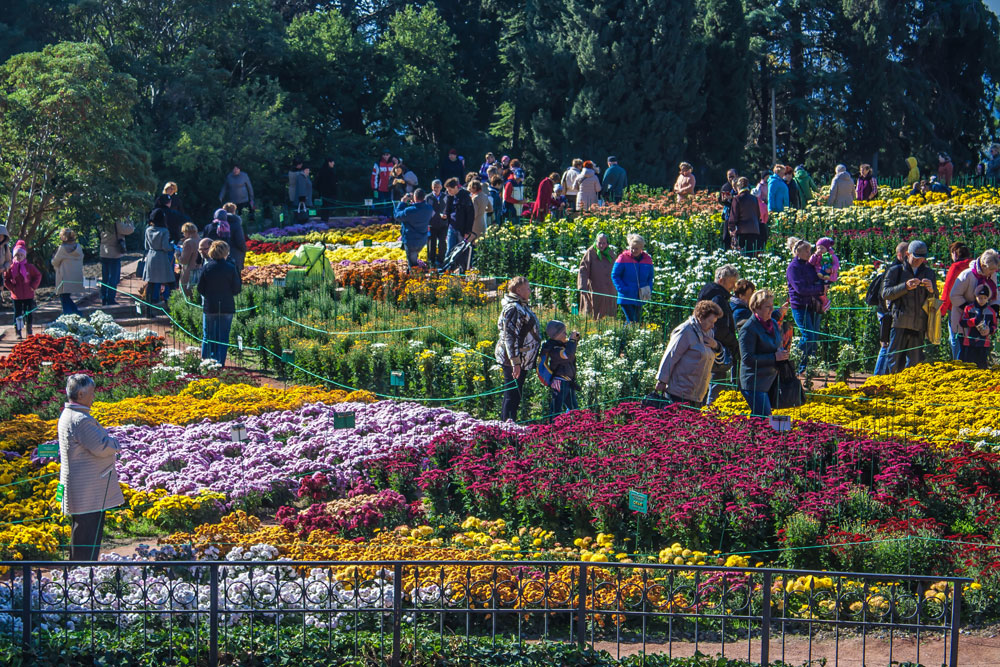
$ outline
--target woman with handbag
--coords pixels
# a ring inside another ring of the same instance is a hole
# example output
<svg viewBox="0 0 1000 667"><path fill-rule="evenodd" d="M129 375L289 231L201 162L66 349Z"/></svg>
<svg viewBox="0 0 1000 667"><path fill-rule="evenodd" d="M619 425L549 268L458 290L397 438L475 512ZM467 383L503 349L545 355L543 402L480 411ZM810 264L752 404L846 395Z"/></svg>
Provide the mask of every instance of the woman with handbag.
<svg viewBox="0 0 1000 667"><path fill-rule="evenodd" d="M716 321L724 315L722 309L713 301L703 300L697 303L691 317L673 330L658 369L655 391L661 394L665 392L672 402L696 406L701 406L708 392L713 366L722 346L714 338L713 331Z"/></svg>
<svg viewBox="0 0 1000 667"><path fill-rule="evenodd" d="M134 223L127 220L121 220L107 225L102 229L100 239L100 260L102 271L102 284L100 289L102 306L111 306L116 305L116 299L117 287L120 283L122 258L126 251L125 237L133 233L135 229Z"/></svg>
<svg viewBox="0 0 1000 667"><path fill-rule="evenodd" d="M740 388L753 416L766 417L771 416L772 406L778 402L779 376L778 364L789 357L788 349L783 346L781 325L773 318L774 304L774 294L768 290L758 290L750 297L749 308L753 314L740 329L739 340L741 357Z"/></svg>

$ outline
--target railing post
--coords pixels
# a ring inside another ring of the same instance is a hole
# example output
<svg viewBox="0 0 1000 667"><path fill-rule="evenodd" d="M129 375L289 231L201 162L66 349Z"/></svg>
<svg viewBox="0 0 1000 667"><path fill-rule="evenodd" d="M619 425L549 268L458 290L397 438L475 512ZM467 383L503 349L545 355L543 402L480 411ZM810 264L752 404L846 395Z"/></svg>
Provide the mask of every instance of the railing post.
<svg viewBox="0 0 1000 667"><path fill-rule="evenodd" d="M588 567L585 562L581 562L579 568L579 591L577 607L577 643L580 649L584 649L586 642L586 623L587 601L587 585Z"/></svg>
<svg viewBox="0 0 1000 667"><path fill-rule="evenodd" d="M761 635L760 664L765 666L769 664L769 645L771 618L771 598L772 576L771 572L764 572L762 586Z"/></svg>
<svg viewBox="0 0 1000 667"><path fill-rule="evenodd" d="M30 565L22 565L22 655L27 662L32 646L32 642L31 638L32 630L31 605L31 584L32 574Z"/></svg>
<svg viewBox="0 0 1000 667"><path fill-rule="evenodd" d="M951 641L949 658L948 667L957 667L958 663L958 655L959 633L961 625L961 615L962 597L961 582L955 581L953 585L952 612L950 635L950 641Z"/></svg>
<svg viewBox="0 0 1000 667"><path fill-rule="evenodd" d="M401 631L403 611L403 590L402 586L403 572L403 567L402 562L396 562L393 567L393 638L391 662L392 667L398 667L401 663Z"/></svg>
<svg viewBox="0 0 1000 667"><path fill-rule="evenodd" d="M218 564L210 563L210 583L209 634L209 663L210 667L215 667L218 663L218 638L219 604L219 575Z"/></svg>

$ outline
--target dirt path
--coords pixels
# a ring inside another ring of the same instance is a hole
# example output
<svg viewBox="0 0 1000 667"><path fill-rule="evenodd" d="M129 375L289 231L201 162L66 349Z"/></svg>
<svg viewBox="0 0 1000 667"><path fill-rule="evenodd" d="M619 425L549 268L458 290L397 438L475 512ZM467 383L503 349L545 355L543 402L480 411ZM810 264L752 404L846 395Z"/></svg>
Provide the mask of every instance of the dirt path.
<svg viewBox="0 0 1000 667"><path fill-rule="evenodd" d="M945 644L940 637L921 637L918 660L917 643L914 637L894 637L891 646L888 638L841 637L839 642L832 638L815 639L810 643L808 637L786 637L783 651L779 634L771 638L769 659L772 663L781 660L791 665L816 664L855 666L879 666L909 662L916 664L935 665L947 663ZM959 643L959 662L964 667L1000 667L1000 637L962 634ZM673 645L648 643L646 653L667 653L679 657L689 657L695 655L695 643L674 641ZM594 648L606 651L614 656L636 655L642 651L642 644L623 644L619 647L613 642L596 642ZM749 657L746 641L726 644L724 656L737 659ZM698 643L697 650L707 655L721 655L722 647L719 643ZM750 647L749 658L755 662L760 661L760 641L755 639Z"/></svg>

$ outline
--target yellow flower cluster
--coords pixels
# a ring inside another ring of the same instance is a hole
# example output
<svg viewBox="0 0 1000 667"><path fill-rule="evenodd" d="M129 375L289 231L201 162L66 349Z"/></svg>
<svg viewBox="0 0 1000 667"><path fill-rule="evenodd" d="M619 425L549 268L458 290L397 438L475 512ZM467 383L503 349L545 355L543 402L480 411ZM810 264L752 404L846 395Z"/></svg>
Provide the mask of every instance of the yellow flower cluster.
<svg viewBox="0 0 1000 667"><path fill-rule="evenodd" d="M776 410L774 414L787 414L793 418L835 424L865 432L880 438L897 437L920 437L944 447L958 439L992 444L1000 442L1000 382L995 372L959 362L940 362L932 364L920 364L893 375L871 376L859 387L853 388L843 383L837 383L816 391L805 405L794 409ZM747 414L747 403L738 392L725 392L711 408L725 414Z"/></svg>
<svg viewBox="0 0 1000 667"><path fill-rule="evenodd" d="M994 187L962 186L952 187L951 197L943 193L933 193L910 195L910 188L904 188L892 189L880 188L880 199L854 203L856 206L877 209L883 209L899 207L916 207L929 206L953 208L981 208L989 206L1000 206L1000 190Z"/></svg>
<svg viewBox="0 0 1000 667"><path fill-rule="evenodd" d="M225 501L225 494L203 490L197 496L171 495L164 489L156 489L152 491L136 490L122 483L122 491L128 507L109 513L108 518L109 523L121 527L138 517L147 519L157 524L170 523L184 521L186 517L196 516L206 504L215 501Z"/></svg>
<svg viewBox="0 0 1000 667"><path fill-rule="evenodd" d="M658 562L663 563L670 563L678 565L704 565L708 554L705 552L684 548L680 543L675 543L663 549L658 554ZM733 560L731 565L727 560L727 567L745 567L744 558L745 557L735 555L728 557Z"/></svg>
<svg viewBox="0 0 1000 667"><path fill-rule="evenodd" d="M0 559L25 560L55 558L59 552L59 545L67 542L69 537L69 527L54 500L58 483L58 464L50 463L39 468L34 466L27 455L0 462L0 499L0 546Z"/></svg>
<svg viewBox="0 0 1000 667"><path fill-rule="evenodd" d="M444 302L453 303L465 303L471 305L479 305L485 303L487 298L484 282L476 279L462 278L448 274L440 275L424 275L407 279L403 285L397 298L397 302L411 308L419 304L427 304Z"/></svg>
<svg viewBox="0 0 1000 667"><path fill-rule="evenodd" d="M227 384L215 378L193 381L175 396L156 396L132 398L113 403L95 403L90 413L104 426L131 424L156 425L166 423L183 425L208 419L218 421L269 412L296 409L308 403L374 402L375 397L367 392L348 392L341 390L329 390L314 386L292 386L285 389L240 384Z"/></svg>
<svg viewBox="0 0 1000 667"><path fill-rule="evenodd" d="M385 243L399 240L400 230L399 225L389 224L384 224L349 230L330 230L323 232L310 232L303 237L297 236L293 240L303 239L305 242L312 243L320 242L333 245L348 245L352 246L367 239L375 243Z"/></svg>
<svg viewBox="0 0 1000 667"><path fill-rule="evenodd" d="M867 290L870 277L874 270L874 265L860 264L852 267L848 270L840 273L838 280L829 290L831 295L839 294L854 299L863 300Z"/></svg>
<svg viewBox="0 0 1000 667"><path fill-rule="evenodd" d="M355 262L362 261L372 262L376 260L406 260L405 251L401 248L393 248L382 246L372 246L359 248L343 247L325 251L325 256L333 265L345 261ZM294 252L266 252L262 253L248 252L245 259L245 266L288 265L290 262ZM421 253L421 257L426 257L426 249Z"/></svg>

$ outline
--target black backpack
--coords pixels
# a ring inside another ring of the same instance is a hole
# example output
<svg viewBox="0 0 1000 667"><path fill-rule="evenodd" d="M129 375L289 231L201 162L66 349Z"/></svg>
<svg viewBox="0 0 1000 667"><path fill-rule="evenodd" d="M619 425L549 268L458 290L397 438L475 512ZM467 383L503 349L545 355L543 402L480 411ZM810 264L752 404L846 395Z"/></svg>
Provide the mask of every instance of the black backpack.
<svg viewBox="0 0 1000 667"><path fill-rule="evenodd" d="M883 306L883 301L881 297L881 293L883 286L885 276L888 270L874 273L869 282L864 299L865 303L870 306L879 307Z"/></svg>

